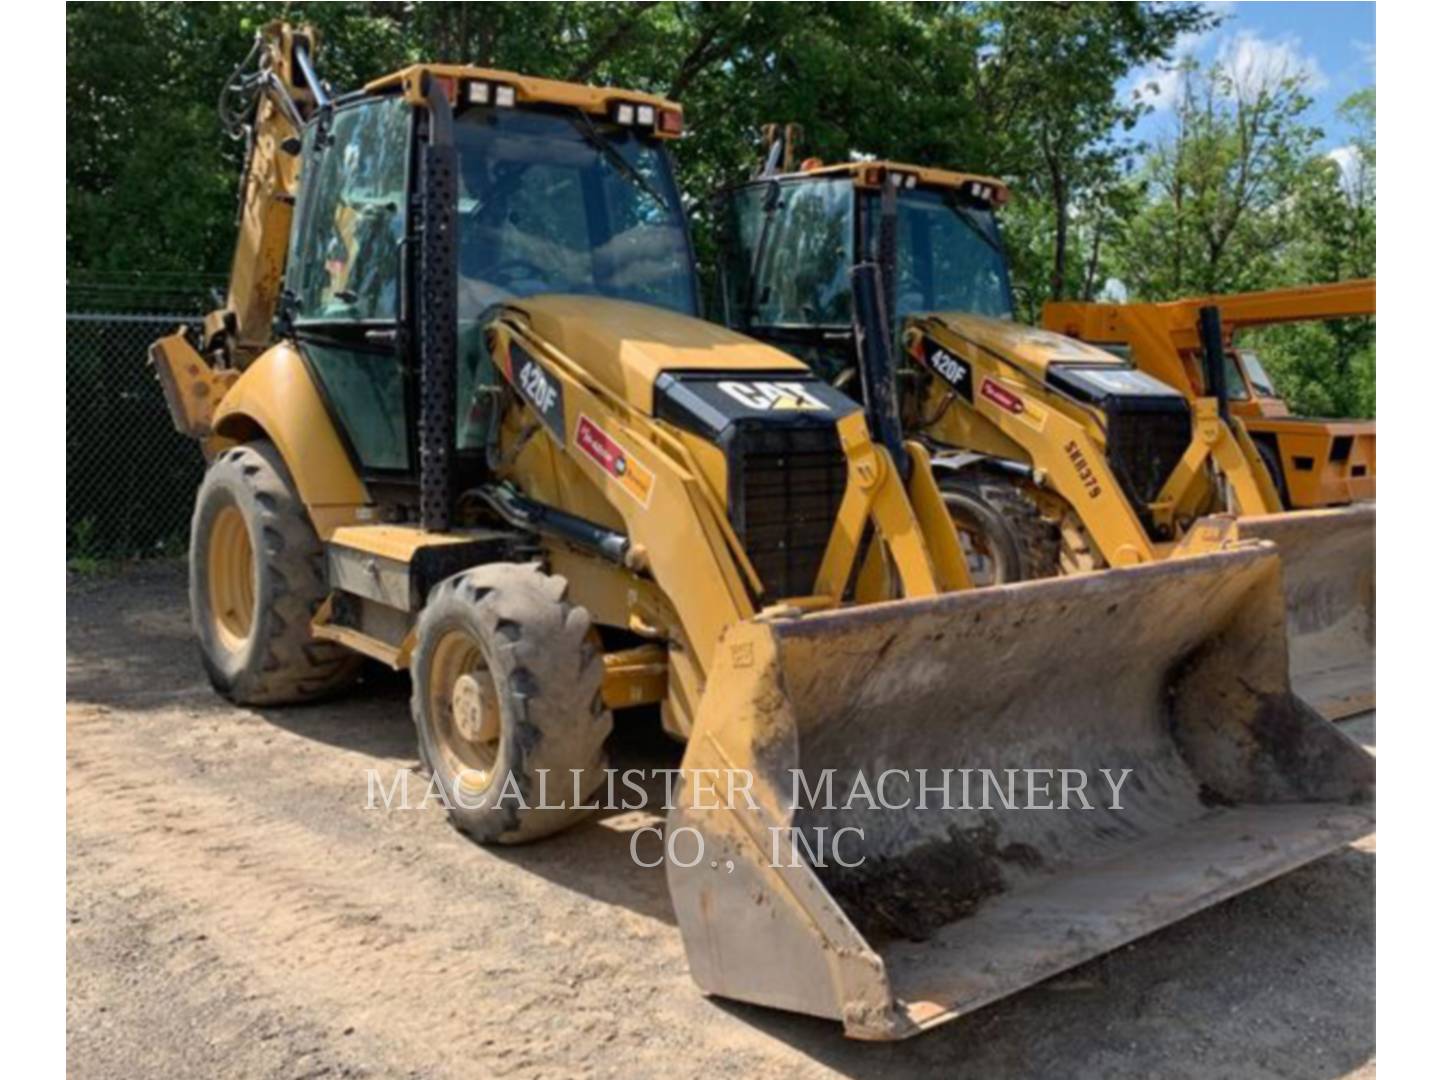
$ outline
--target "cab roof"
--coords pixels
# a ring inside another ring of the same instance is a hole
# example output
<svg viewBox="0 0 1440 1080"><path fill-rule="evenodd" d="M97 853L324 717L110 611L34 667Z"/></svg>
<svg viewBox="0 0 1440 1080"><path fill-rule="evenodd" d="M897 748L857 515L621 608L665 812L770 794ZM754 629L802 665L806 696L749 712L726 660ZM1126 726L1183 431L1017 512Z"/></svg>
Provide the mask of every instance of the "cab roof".
<svg viewBox="0 0 1440 1080"><path fill-rule="evenodd" d="M576 108L591 114L613 117L617 105L652 106L656 114L654 135L661 138L676 138L683 126L683 109L678 103L650 93L613 87L600 87L529 76L505 70L454 64L416 64L373 80L365 85L364 90L369 93L383 92L399 88L410 100L423 100L420 85L425 74L448 83L455 88L450 94L453 103L466 83L474 82L513 87L516 105L545 104ZM674 131L662 126L660 118L663 113L673 114L676 119Z"/></svg>
<svg viewBox="0 0 1440 1080"><path fill-rule="evenodd" d="M977 186L991 189L991 195L986 199L1000 206L1009 200L1010 192L1008 186L997 178L981 174L954 171L913 164L882 160L849 162L825 165L814 158L803 163L799 170L766 179L795 179L803 177L849 177L858 187L882 187L887 175L914 176L918 185L959 189Z"/></svg>

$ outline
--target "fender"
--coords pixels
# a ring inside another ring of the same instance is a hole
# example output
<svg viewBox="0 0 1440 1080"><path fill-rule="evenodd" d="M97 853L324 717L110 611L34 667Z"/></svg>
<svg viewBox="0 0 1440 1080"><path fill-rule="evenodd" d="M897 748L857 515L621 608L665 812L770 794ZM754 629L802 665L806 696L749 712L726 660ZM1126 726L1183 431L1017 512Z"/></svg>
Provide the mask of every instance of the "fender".
<svg viewBox="0 0 1440 1080"><path fill-rule="evenodd" d="M212 428L214 433L205 443L206 455L211 457L230 446L261 436L275 443L323 540L339 525L356 519L358 510L368 502L366 490L347 453L324 402L298 350L290 343L280 343L267 350L240 375L214 410Z"/></svg>

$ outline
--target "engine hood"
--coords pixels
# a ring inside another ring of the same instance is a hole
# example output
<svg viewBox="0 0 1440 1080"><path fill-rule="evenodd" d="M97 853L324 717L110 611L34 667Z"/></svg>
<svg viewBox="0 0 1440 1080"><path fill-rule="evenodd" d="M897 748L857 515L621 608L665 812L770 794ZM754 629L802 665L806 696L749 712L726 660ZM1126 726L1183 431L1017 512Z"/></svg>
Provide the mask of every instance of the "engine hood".
<svg viewBox="0 0 1440 1080"><path fill-rule="evenodd" d="M602 384L638 408L653 414L655 381L665 372L721 372L786 374L793 378L809 373L805 364L774 348L714 324L668 310L625 301L582 295L541 295L507 303L506 308L521 315L535 334L593 374Z"/></svg>
<svg viewBox="0 0 1440 1080"><path fill-rule="evenodd" d="M1000 355L1025 368L1038 378L1043 378L1051 363L1127 366L1122 359L1102 349L1065 336L1012 321L958 312L941 312L914 316L914 321L926 329L940 328L971 344Z"/></svg>

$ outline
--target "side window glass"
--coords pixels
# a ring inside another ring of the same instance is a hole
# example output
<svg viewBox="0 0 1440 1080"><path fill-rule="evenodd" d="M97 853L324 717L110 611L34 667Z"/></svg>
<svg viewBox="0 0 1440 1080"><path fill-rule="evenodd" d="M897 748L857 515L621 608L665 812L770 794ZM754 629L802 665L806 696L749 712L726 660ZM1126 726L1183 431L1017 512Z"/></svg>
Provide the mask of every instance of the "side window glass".
<svg viewBox="0 0 1440 1080"><path fill-rule="evenodd" d="M1250 395L1240 364L1239 356L1232 352L1227 352L1225 368L1227 389L1227 395L1230 401L1241 401L1248 400Z"/></svg>
<svg viewBox="0 0 1440 1080"><path fill-rule="evenodd" d="M302 222L291 254L289 288L296 298L296 320L387 320L397 317L409 141L410 109L401 99L391 98L339 110L330 125L327 147L317 160L314 154L315 128L306 137L306 168L316 170L306 181L310 188Z"/></svg>
<svg viewBox="0 0 1440 1080"><path fill-rule="evenodd" d="M744 324L746 300L748 296L751 266L763 221L764 186L748 186L731 193L726 204L728 239L724 252L725 262L725 275L724 280L727 321L732 327L740 327Z"/></svg>
<svg viewBox="0 0 1440 1080"><path fill-rule="evenodd" d="M393 355L376 353L306 342L303 346L305 356L323 384L329 401L366 470L404 471L409 467L402 368Z"/></svg>
<svg viewBox="0 0 1440 1080"><path fill-rule="evenodd" d="M758 271L757 325L848 325L851 317L849 275L853 251L853 189L848 179L785 184L766 245L763 264Z"/></svg>

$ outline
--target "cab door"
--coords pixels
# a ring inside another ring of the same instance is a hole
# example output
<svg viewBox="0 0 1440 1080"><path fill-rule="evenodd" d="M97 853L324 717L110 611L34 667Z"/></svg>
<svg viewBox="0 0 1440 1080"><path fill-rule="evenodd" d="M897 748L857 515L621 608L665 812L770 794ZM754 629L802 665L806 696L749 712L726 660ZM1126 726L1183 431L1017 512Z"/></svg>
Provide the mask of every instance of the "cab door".
<svg viewBox="0 0 1440 1080"><path fill-rule="evenodd" d="M412 109L399 97L359 99L312 123L306 132L299 223L293 235L286 282L285 317L360 474L366 479L409 478L416 472L413 439L414 391L402 356L407 192L411 168Z"/></svg>

